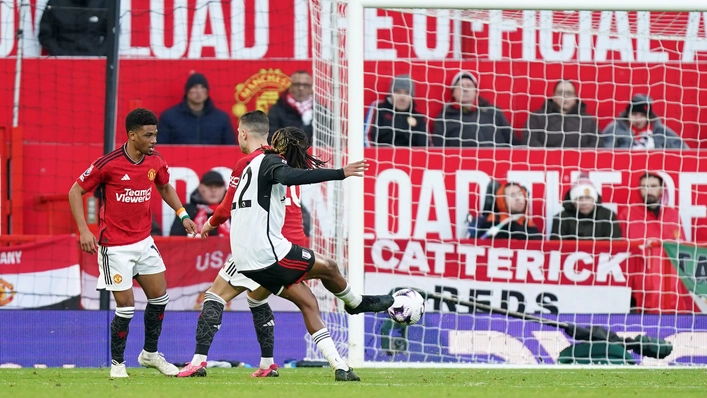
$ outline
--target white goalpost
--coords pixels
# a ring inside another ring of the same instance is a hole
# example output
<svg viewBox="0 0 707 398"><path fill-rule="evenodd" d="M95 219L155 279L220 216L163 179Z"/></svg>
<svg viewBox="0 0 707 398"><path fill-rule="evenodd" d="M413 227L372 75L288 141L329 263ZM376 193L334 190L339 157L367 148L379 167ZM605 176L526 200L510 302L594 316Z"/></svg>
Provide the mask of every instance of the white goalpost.
<svg viewBox="0 0 707 398"><path fill-rule="evenodd" d="M469 2L454 0L310 0L315 93L315 150L342 163L365 158L372 162L371 172L363 179L348 179L342 187L324 187L321 201L308 204L316 224L312 247L338 260L353 289L366 294L380 294L405 286L466 297L483 294L494 305L607 328L628 336L657 333L675 345L675 352L665 360L637 359L642 366L667 366L679 359L707 354L707 322L701 315L650 309L634 303L639 289L633 280L647 281L650 276L632 274L631 261L639 255L632 243L583 242L571 253L539 244L499 242L483 243L466 241L466 216L481 214L489 184L496 180L515 180L526 186L531 213L539 208L548 239L554 214L562 209L562 195L586 171L610 210L621 213L627 194L618 185L631 183L648 166L676 181L682 172L707 173L694 149L700 145L688 140L691 128L681 130L687 147L648 161L646 156L607 152L598 145L582 151L553 152L521 146L441 150L432 145L434 127L430 127L428 146L419 149L371 143L371 107L388 96L393 78L405 74L417 86L413 99L423 112L438 112L445 102L450 79L457 71L477 68L479 95L494 96L514 130L523 130L530 110L525 102L539 104L558 79L572 79L598 115L599 133L641 88L664 103L666 112L681 103L698 108L707 87L699 76L706 60L699 53L707 50L707 7L692 1L624 0L579 0L568 4L555 1L485 0ZM394 367L539 366L563 363L558 359L571 342L546 327L533 328L518 321L506 320L429 300L427 312L437 314L392 336L385 314L347 317L340 302L324 311L329 330L340 330L338 344L352 367ZM535 287L520 283L517 260L531 251L547 257L548 264L534 263L539 273L552 272L553 262L582 253L596 259L599 268L588 270L589 280L562 282L562 278L581 268L564 269L558 279L545 275ZM412 57L411 43L399 43L418 34L417 18L432 18L442 9L443 29L425 35L421 42L439 40L439 35L451 36L442 56ZM612 282L601 278L601 258L624 258ZM490 35L485 29L494 31L503 43L480 56L486 44L474 34ZM569 43L563 34L576 38L577 54L564 63L562 47ZM692 76L689 84L697 99L682 92L673 72ZM689 42L696 68L682 57L688 45L671 47L660 40ZM607 42L603 55L588 59L582 45L597 53L604 36L625 41ZM367 9L386 10L380 20L367 26ZM664 114L667 125L690 124L673 114ZM594 306L570 296L597 293ZM366 47L377 41L381 47L372 59ZM477 258L489 270L482 279L477 273ZM703 225L693 221L688 234L699 235ZM502 18L512 21L518 32L504 28ZM497 282L508 274L508 291ZM339 232L324 231L332 221ZM318 359L316 347L311 347L307 354ZM680 361L696 366L703 362L684 359ZM509 259L491 252L504 249ZM613 308L610 300L628 301ZM538 50L534 46L543 41L551 43ZM427 113L426 117L434 123L438 115ZM526 58L516 62L514 50ZM344 207L343 211L331 213L331 207ZM693 326L685 327L689 317L693 315ZM636 56L621 47L627 43ZM396 338L404 347L393 348ZM545 62L541 55L555 53ZM690 297L703 297L694 289Z"/></svg>

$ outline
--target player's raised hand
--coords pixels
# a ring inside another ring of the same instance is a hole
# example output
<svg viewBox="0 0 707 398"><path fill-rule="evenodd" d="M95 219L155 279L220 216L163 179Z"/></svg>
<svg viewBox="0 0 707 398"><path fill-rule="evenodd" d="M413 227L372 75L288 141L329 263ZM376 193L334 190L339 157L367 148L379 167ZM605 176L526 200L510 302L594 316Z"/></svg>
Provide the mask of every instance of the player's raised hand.
<svg viewBox="0 0 707 398"><path fill-rule="evenodd" d="M194 236L198 235L198 228L194 221L187 217L188 218L184 218L183 223L183 225L190 236Z"/></svg>
<svg viewBox="0 0 707 398"><path fill-rule="evenodd" d="M89 230L80 233L80 241L81 249L85 252L91 254L95 254L98 250L98 246L97 239Z"/></svg>
<svg viewBox="0 0 707 398"><path fill-rule="evenodd" d="M369 168L369 164L364 160L353 162L348 164L343 168L344 172L346 178L353 176L362 177L367 169Z"/></svg>
<svg viewBox="0 0 707 398"><path fill-rule="evenodd" d="M209 232L213 231L216 227L212 226L208 220L202 227L201 234L201 238L203 239L208 237L209 236Z"/></svg>

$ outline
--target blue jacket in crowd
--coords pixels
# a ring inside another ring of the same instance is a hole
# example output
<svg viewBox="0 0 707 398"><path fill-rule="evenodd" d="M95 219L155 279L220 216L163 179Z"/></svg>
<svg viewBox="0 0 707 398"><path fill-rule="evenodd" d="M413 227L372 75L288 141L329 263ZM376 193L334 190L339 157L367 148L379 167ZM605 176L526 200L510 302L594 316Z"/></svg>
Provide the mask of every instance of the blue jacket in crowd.
<svg viewBox="0 0 707 398"><path fill-rule="evenodd" d="M182 102L164 111L160 117L158 128L158 144L184 144L207 145L236 145L235 135L229 115L224 111L217 109L210 98L206 100L203 110L198 116L192 112L185 97Z"/></svg>

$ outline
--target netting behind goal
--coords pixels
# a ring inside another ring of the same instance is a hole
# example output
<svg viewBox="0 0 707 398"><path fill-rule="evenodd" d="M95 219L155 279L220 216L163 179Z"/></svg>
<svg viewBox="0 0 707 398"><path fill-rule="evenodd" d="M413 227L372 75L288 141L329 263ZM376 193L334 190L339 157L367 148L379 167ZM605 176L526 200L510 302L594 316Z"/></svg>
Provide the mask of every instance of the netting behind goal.
<svg viewBox="0 0 707 398"><path fill-rule="evenodd" d="M704 316L707 230L705 223L707 198L701 179L707 177L707 166L699 155L705 132L707 93L704 74L707 69L707 13L583 11L403 10L365 8L363 28L349 33L363 36L363 53L352 53L347 46L347 2L313 0L311 5L315 91L319 119L315 144L319 152L338 160L345 156L348 138L361 140L372 167L365 179L365 214L346 212L345 194L331 186L316 189L319 206L313 213L314 220L336 220L317 242L315 248L341 261L343 269L365 266L364 292L381 295L408 286L449 298L426 300L427 313L419 324L407 327L392 323L385 314L365 316L365 363L432 364L552 364L582 361L581 350L598 350L611 363L670 364L704 364L707 324ZM614 347L575 340L556 328L473 309L473 302L587 326L601 326L627 336L647 335L674 343L674 353L662 360L611 351ZM365 264L346 264L346 219L364 216ZM352 74L363 74L365 114L347 114L355 105L347 102ZM365 118L364 133L348 131L348 117ZM338 306L326 316L342 325L345 317ZM352 69L350 61L363 56L363 70Z"/></svg>

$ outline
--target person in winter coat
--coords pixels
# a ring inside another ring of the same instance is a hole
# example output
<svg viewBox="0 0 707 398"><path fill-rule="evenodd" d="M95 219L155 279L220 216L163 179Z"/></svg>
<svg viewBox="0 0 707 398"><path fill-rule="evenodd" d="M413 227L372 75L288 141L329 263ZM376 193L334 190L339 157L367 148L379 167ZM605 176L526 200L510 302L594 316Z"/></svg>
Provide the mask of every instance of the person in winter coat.
<svg viewBox="0 0 707 398"><path fill-rule="evenodd" d="M511 182L499 186L495 194L492 208L488 213L471 220L468 226L470 238L509 240L507 239L526 240L539 240L543 238L541 232L529 217L528 194L527 190L519 184Z"/></svg>
<svg viewBox="0 0 707 398"><path fill-rule="evenodd" d="M624 231L624 236L628 239L645 240L652 239L685 241L686 237L681 224L679 212L676 208L667 206L667 201L664 192L664 180L659 174L647 172L639 178L638 193L635 202L630 204L627 209L619 213L619 218L622 222L622 227Z"/></svg>
<svg viewBox="0 0 707 398"><path fill-rule="evenodd" d="M594 240L621 239L622 235L620 226L615 213L601 205L601 198L596 189L586 176L581 176L565 196L563 205L564 209L554 217L552 225L551 240L578 240L589 239Z"/></svg>
<svg viewBox="0 0 707 398"><path fill-rule="evenodd" d="M40 21L38 39L42 47L51 56L107 56L106 40L108 32L107 16L107 0L48 0Z"/></svg>
<svg viewBox="0 0 707 398"><path fill-rule="evenodd" d="M542 108L531 114L521 141L531 147L552 148L567 148L571 149L584 148L596 148L598 142L597 119L586 111L586 105L577 98L577 91L575 86L571 81L561 80L556 83L553 92L553 96L546 101Z"/></svg>
<svg viewBox="0 0 707 398"><path fill-rule="evenodd" d="M190 218L196 223L199 230L214 212L225 196L227 188L223 176L217 172L212 170L205 173L202 177L198 188L191 193L189 202L183 206ZM170 236L186 236L187 234L179 217L176 217L171 229ZM210 236L230 236L230 221L227 221L218 227L217 233L210 234Z"/></svg>
<svg viewBox="0 0 707 398"><path fill-rule="evenodd" d="M286 127L296 127L303 130L307 136L310 143L313 143L313 125L314 113L313 80L311 74L305 70L301 70L293 73L290 78L291 84L289 88L282 93L276 103L269 108L268 115L270 126L270 136L280 129Z"/></svg>
<svg viewBox="0 0 707 398"><path fill-rule="evenodd" d="M416 110L413 98L415 91L414 83L409 75L398 75L391 81L390 93L386 98L371 105L366 119L367 127L367 136L373 146L395 146L408 147L427 146L428 142L427 131L427 121L424 115Z"/></svg>
<svg viewBox="0 0 707 398"><path fill-rule="evenodd" d="M605 128L601 135L601 142L603 147L610 148L643 149L688 149L688 147L674 131L662 123L659 117L653 110L653 99L643 94L638 94L632 98L631 102L623 112L619 115L617 119Z"/></svg>
<svg viewBox="0 0 707 398"><path fill-rule="evenodd" d="M435 147L490 147L494 148L501 147L509 147L512 143L512 130L508 121L502 111L489 103L485 99L478 96L478 79L468 71L461 71L453 77L450 88L452 97L452 102L446 104L433 123L433 133L432 140Z"/></svg>
<svg viewBox="0 0 707 398"><path fill-rule="evenodd" d="M235 135L229 115L215 106L209 95L209 84L205 76L199 73L189 75L185 85L185 93L182 102L164 111L160 117L158 127L158 143L163 144L206 145L236 145Z"/></svg>

